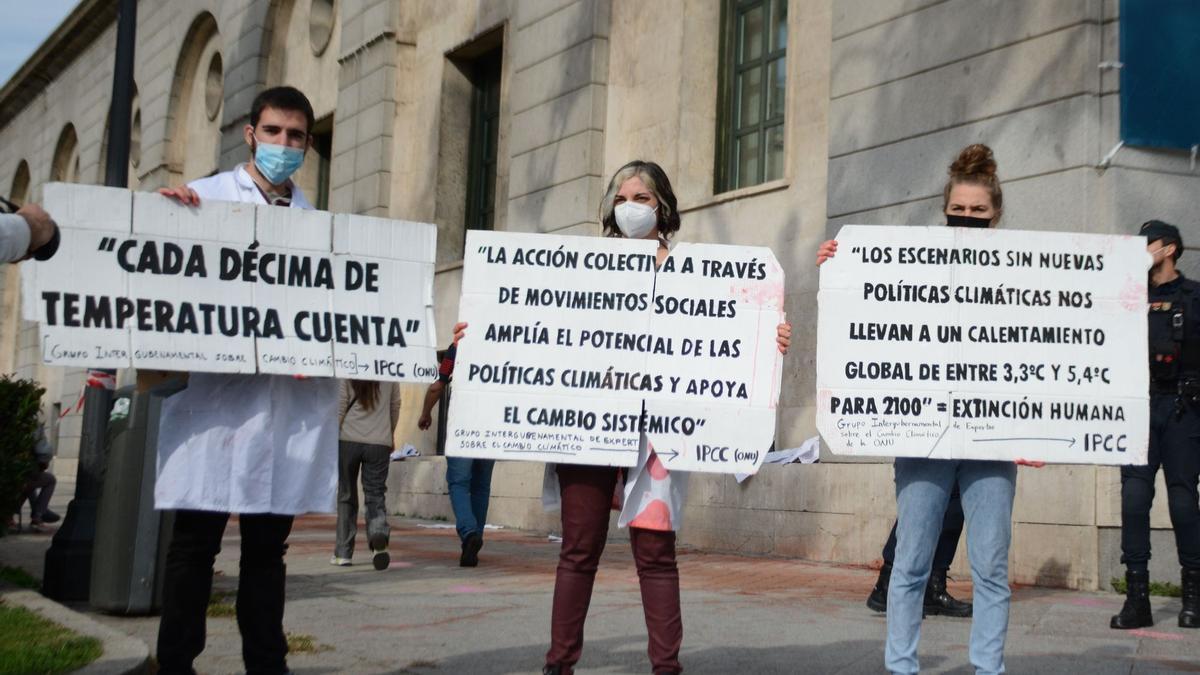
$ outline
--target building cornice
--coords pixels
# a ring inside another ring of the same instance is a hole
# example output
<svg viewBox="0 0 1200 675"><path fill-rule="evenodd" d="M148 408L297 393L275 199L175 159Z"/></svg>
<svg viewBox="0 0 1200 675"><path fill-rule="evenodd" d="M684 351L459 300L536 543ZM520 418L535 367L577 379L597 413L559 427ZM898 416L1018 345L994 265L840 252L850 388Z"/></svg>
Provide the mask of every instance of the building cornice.
<svg viewBox="0 0 1200 675"><path fill-rule="evenodd" d="M116 21L117 13L117 0L82 0L51 34L0 89L0 128L5 127L40 94Z"/></svg>

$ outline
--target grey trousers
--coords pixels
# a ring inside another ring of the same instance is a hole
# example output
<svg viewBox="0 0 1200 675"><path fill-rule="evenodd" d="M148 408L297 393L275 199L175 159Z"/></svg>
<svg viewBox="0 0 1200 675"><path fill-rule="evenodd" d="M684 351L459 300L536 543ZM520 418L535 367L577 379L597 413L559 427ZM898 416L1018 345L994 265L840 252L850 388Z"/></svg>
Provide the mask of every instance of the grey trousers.
<svg viewBox="0 0 1200 675"><path fill-rule="evenodd" d="M39 522L46 511L56 486L56 478L49 470L42 470L32 478L28 485L30 492L29 498L31 513L31 521ZM33 490L38 490L37 494L32 494Z"/></svg>
<svg viewBox="0 0 1200 675"><path fill-rule="evenodd" d="M358 502L358 475L361 466L367 534L369 540L381 534L385 544L391 530L386 519L385 496L391 448L386 446L344 441L339 441L339 467L337 522L335 556L343 558L352 558L357 530Z"/></svg>

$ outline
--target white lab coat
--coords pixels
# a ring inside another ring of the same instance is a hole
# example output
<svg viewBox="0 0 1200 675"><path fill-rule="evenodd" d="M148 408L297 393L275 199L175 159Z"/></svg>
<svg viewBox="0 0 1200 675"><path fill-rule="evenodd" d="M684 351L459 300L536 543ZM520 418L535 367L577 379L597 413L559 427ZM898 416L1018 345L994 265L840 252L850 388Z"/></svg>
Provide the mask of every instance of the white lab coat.
<svg viewBox="0 0 1200 675"><path fill-rule="evenodd" d="M190 509L216 512L293 514L333 511L337 485L337 380L330 378L295 379L289 376L192 373L186 389L164 401L158 440L158 472L154 500L157 509ZM241 164L233 170L188 183L205 200L267 203ZM298 187L293 186L292 208L312 208Z"/></svg>

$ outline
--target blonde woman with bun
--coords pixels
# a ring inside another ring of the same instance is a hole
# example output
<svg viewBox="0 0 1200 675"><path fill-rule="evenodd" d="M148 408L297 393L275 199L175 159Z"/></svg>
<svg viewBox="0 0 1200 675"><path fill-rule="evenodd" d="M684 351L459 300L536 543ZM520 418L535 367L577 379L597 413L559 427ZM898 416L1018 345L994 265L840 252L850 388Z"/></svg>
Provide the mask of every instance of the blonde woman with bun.
<svg viewBox="0 0 1200 675"><path fill-rule="evenodd" d="M890 673L919 673L917 655L925 592L946 508L955 489L960 492L967 525L967 546L974 587L974 602L969 651L970 661L979 675L1005 672L1003 656L1009 617L1008 553L1011 540L1011 520L1017 465L1007 461L965 460L940 460L921 458L896 458L895 471L898 519L896 553L887 594L887 637L884 666ZM984 144L972 144L962 149L949 168L949 176L943 192L943 212L950 227L994 227L1001 219L1003 199L993 151ZM817 265L836 255L837 242L829 239L819 247ZM1038 466L1042 464L1018 460L1017 464Z"/></svg>

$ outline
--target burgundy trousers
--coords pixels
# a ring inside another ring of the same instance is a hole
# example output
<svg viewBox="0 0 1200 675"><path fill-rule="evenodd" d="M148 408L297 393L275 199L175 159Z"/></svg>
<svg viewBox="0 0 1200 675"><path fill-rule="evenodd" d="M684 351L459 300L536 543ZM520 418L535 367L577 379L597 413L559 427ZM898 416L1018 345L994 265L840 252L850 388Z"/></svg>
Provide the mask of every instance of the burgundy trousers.
<svg viewBox="0 0 1200 675"><path fill-rule="evenodd" d="M618 468L558 464L557 471L561 488L562 542L554 592L551 625L551 645L546 657L546 665L559 665L563 675L569 675L581 656L585 623L599 561L606 543L612 498L618 478ZM654 673L679 673L683 671L678 659L682 638L679 580L675 554L675 533L630 527L632 549L638 572L645 619L649 638L648 653Z"/></svg>

